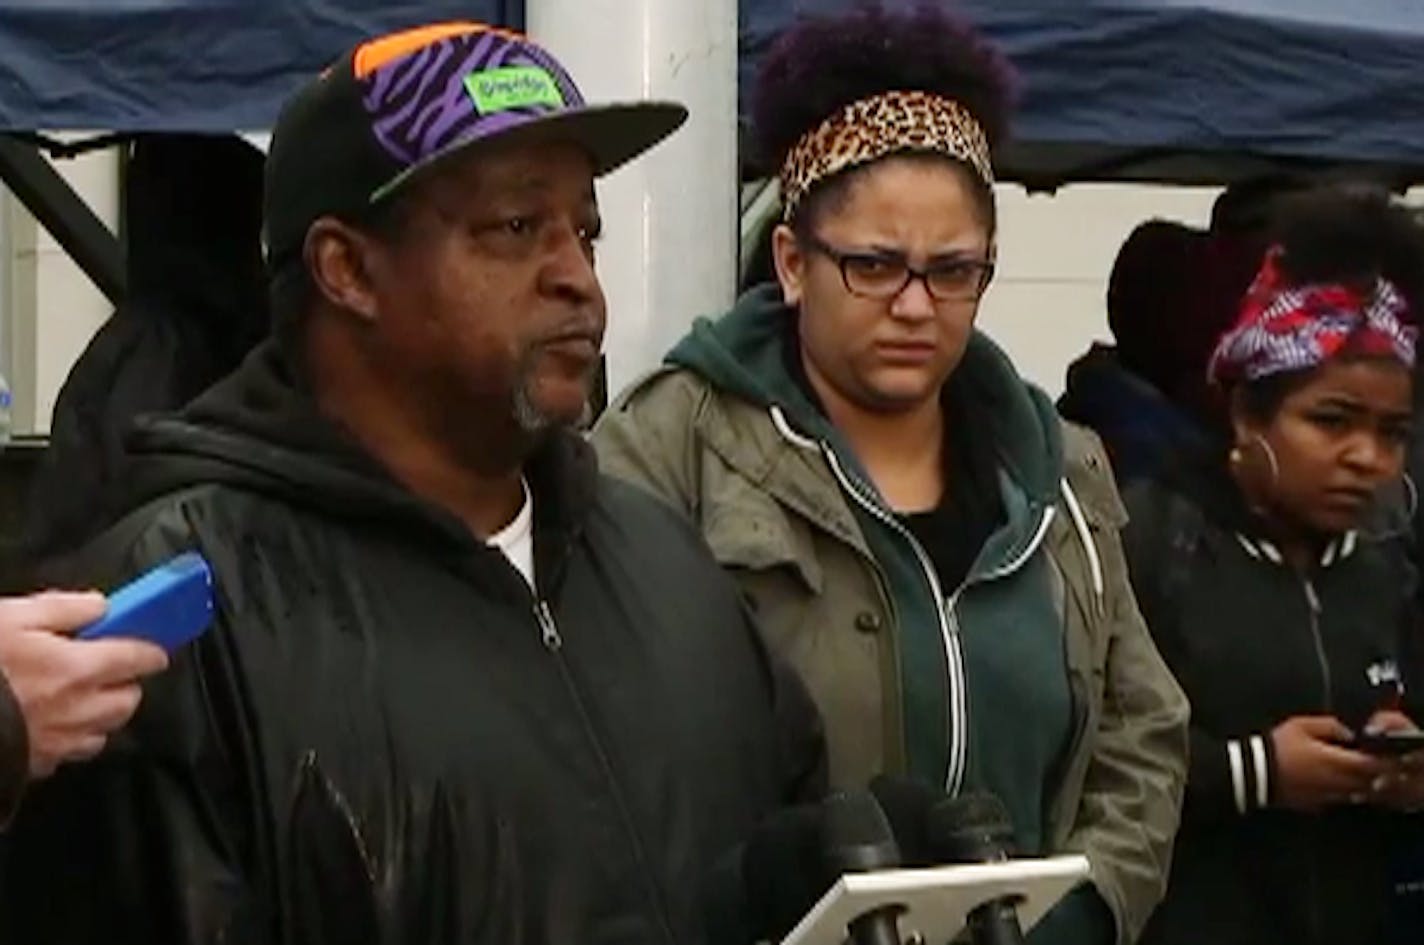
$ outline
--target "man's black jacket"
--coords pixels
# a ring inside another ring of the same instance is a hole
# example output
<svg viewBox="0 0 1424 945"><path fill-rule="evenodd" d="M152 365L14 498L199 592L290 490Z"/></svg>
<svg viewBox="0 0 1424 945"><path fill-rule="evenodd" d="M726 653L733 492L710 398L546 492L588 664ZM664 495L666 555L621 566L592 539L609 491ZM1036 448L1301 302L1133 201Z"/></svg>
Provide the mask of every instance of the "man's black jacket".
<svg viewBox="0 0 1424 945"><path fill-rule="evenodd" d="M274 350L266 347L180 417L150 422L134 436L129 512L66 566L66 578L110 587L185 549L204 553L216 573L218 624L150 685L137 719L96 762L69 767L31 792L0 848L0 941L33 944L221 943L700 943L703 877L763 814L817 792L823 761L818 721L803 692L770 661L729 580L688 524L654 500L599 475L591 451L573 435L554 436L526 467L535 502L536 594L507 562L451 516L411 495L315 411Z"/></svg>

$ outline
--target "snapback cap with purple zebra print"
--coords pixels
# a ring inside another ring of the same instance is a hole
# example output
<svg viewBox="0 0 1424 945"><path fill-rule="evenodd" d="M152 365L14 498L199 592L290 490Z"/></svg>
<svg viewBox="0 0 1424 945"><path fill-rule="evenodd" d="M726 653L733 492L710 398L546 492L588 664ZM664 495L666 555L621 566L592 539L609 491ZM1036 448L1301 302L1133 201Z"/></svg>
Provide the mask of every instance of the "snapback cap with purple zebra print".
<svg viewBox="0 0 1424 945"><path fill-rule="evenodd" d="M288 100L275 126L267 156L264 213L269 270L275 275L300 260L308 228L323 215L359 219L416 175L445 158L496 141L576 143L590 154L596 176L614 170L674 132L686 120L687 110L677 103L652 101L589 105L559 61L520 33L472 22L449 22L419 27L374 39L357 46Z"/></svg>

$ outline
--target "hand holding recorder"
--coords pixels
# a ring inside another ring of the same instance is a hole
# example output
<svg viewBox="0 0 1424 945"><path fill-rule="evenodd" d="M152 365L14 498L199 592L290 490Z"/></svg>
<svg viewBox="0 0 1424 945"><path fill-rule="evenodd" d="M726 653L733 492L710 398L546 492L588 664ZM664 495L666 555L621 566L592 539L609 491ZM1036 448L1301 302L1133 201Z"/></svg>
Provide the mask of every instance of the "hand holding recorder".
<svg viewBox="0 0 1424 945"><path fill-rule="evenodd" d="M49 592L26 597L0 600L0 666L17 702L28 744L28 774L33 778L49 776L60 763L92 757L102 750L109 735L129 721L140 701L139 679L165 669L168 659L162 648L140 640L118 639L87 643L70 638L77 629L103 618L108 604L101 593Z"/></svg>
<svg viewBox="0 0 1424 945"><path fill-rule="evenodd" d="M213 614L211 571L200 556L188 553L159 567L106 598L99 593L50 592L19 598L0 599L0 666L18 704L28 743L30 777L46 777L61 763L89 758L101 752L111 734L129 722L141 700L140 680L167 667L169 653L210 626Z"/></svg>

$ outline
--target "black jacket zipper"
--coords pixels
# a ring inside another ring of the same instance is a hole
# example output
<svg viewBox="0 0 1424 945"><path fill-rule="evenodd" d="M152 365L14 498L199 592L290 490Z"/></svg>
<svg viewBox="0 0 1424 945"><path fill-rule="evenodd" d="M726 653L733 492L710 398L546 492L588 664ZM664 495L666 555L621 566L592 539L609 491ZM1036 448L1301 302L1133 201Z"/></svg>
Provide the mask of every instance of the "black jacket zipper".
<svg viewBox="0 0 1424 945"><path fill-rule="evenodd" d="M1309 626L1319 669L1321 674L1323 698L1323 711L1329 714L1333 708L1333 683L1331 670L1325 648L1320 623L1320 619L1322 607L1314 585L1308 577L1302 576L1301 581L1309 612Z"/></svg>
<svg viewBox="0 0 1424 945"><path fill-rule="evenodd" d="M588 738L602 767L632 847L636 863L646 880L648 894L656 912L663 933L669 943L676 941L670 918L670 911L662 893L654 879L645 845L636 827L622 788L603 742L589 713L580 687L562 652L563 641L547 600L537 599L534 606L534 614L540 630L543 644L555 659L565 684L573 699Z"/></svg>
<svg viewBox="0 0 1424 945"><path fill-rule="evenodd" d="M1322 684L1323 712L1331 714L1333 703L1333 680L1320 626L1322 606L1313 583L1308 576L1302 574L1300 578L1308 609L1308 621ZM1305 851L1309 905L1310 932L1313 942L1321 940L1323 926L1320 909L1320 897L1321 893L1318 832L1318 824L1313 818L1309 825L1310 840Z"/></svg>

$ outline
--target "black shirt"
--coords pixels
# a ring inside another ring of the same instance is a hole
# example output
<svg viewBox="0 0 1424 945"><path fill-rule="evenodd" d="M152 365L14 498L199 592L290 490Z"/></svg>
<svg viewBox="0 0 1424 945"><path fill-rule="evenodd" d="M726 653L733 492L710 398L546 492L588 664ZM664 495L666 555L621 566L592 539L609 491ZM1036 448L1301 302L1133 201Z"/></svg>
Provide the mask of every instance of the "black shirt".
<svg viewBox="0 0 1424 945"><path fill-rule="evenodd" d="M964 582L985 543L1003 519L1002 499L999 489L996 454L988 437L976 434L968 393L953 374L943 388L942 397L946 425L943 460L946 486L938 505L934 509L896 515L898 520L909 530L930 558L945 593L953 594ZM793 324L790 338L783 349L788 371L817 410L825 416L825 409L806 374Z"/></svg>
<svg viewBox="0 0 1424 945"><path fill-rule="evenodd" d="M982 548L1004 517L994 450L986 437L976 434L969 407L963 396L956 396L954 378L945 386L944 407L946 422L944 449L945 490L938 505L932 509L898 516L929 555L946 593L951 594L966 580Z"/></svg>

